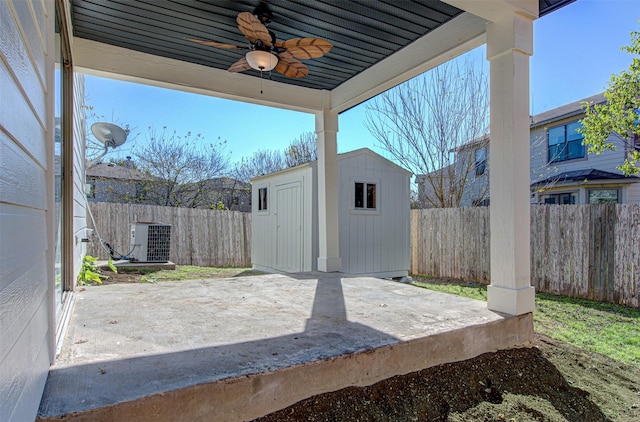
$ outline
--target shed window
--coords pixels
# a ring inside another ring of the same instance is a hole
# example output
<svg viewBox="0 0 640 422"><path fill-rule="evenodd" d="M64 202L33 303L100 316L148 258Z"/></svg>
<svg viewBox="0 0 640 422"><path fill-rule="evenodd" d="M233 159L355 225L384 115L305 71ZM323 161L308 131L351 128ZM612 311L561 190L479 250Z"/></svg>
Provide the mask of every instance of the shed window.
<svg viewBox="0 0 640 422"><path fill-rule="evenodd" d="M377 193L377 185L373 183L355 182L354 199L354 207L361 209L376 209Z"/></svg>
<svg viewBox="0 0 640 422"><path fill-rule="evenodd" d="M145 200L147 191L144 184L139 183L135 185L136 195L136 200L141 201Z"/></svg>
<svg viewBox="0 0 640 422"><path fill-rule="evenodd" d="M267 189L268 188L264 187L258 189L258 210L261 211L265 211L268 209L267 206L268 195L267 194Z"/></svg>
<svg viewBox="0 0 640 422"><path fill-rule="evenodd" d="M87 198L92 199L94 199L96 196L95 187L95 183L91 182L87 184L88 190L87 194Z"/></svg>

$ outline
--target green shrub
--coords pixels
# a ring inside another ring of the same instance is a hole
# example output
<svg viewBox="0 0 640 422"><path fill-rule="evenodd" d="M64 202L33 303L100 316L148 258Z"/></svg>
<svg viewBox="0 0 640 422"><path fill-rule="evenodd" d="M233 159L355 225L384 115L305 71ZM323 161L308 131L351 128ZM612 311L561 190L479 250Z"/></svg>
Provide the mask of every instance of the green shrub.
<svg viewBox="0 0 640 422"><path fill-rule="evenodd" d="M78 276L78 285L87 285L93 282L100 284L102 283L102 277L97 271L96 260L97 262L98 258L89 255L85 255L83 259L82 267Z"/></svg>

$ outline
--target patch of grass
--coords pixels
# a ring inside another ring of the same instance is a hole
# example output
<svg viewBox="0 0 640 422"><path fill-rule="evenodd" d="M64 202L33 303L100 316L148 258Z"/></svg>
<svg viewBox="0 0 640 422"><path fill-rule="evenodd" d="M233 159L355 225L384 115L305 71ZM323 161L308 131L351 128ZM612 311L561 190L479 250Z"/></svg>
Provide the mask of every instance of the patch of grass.
<svg viewBox="0 0 640 422"><path fill-rule="evenodd" d="M584 349L606 355L614 359L640 366L640 309L617 305L542 293L536 293L536 308L534 314L534 328L537 332ZM438 279L427 279L417 276L414 285L432 290L486 301L486 286L477 283L453 282L438 282Z"/></svg>
<svg viewBox="0 0 640 422"><path fill-rule="evenodd" d="M640 366L640 309L633 308L617 305L542 293L537 293L536 298L536 309L534 313L534 329L553 338L570 343L582 348L604 354L618 360Z"/></svg>
<svg viewBox="0 0 640 422"><path fill-rule="evenodd" d="M441 283L434 280L434 282L414 282L413 284L417 286L440 292L453 294L473 299L486 301L487 297L486 286L474 283Z"/></svg>
<svg viewBox="0 0 640 422"><path fill-rule="evenodd" d="M176 266L176 270L146 271L148 270L140 271L144 273L143 277L145 282L169 281L177 281L214 278L226 278L244 276L257 275L262 273L248 268L216 267L210 267L190 266L186 265L184 266Z"/></svg>

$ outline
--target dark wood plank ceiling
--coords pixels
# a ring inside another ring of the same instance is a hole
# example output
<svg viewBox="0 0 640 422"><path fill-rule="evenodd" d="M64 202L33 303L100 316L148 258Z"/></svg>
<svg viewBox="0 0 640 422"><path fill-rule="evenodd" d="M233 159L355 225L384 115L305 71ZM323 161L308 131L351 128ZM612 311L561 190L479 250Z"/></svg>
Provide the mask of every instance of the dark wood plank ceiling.
<svg viewBox="0 0 640 422"><path fill-rule="evenodd" d="M297 37L321 37L334 45L333 49L321 58L302 61L309 67L309 76L292 80L273 71L270 77L277 81L312 88L330 90L462 13L459 9L437 0L269 0L268 4L274 16L269 28L281 40ZM249 45L237 27L236 18L239 12L252 12L259 2L254 0L72 0L72 17L75 36L137 51L220 69L226 69L245 54L244 50L228 50L204 46L185 40L189 38L205 39L239 45ZM541 15L574 0L539 0ZM251 70L244 73L259 77L259 72Z"/></svg>

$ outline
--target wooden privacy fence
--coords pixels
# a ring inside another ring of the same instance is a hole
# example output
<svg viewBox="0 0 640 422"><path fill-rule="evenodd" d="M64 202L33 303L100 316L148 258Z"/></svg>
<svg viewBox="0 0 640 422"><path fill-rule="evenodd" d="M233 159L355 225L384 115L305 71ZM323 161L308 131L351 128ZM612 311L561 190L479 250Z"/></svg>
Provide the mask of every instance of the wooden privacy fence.
<svg viewBox="0 0 640 422"><path fill-rule="evenodd" d="M531 210L531 281L538 291L640 307L640 205L532 205ZM411 227L411 273L440 277L451 277L488 283L490 279L490 251L489 209L485 207L472 208L412 210Z"/></svg>
<svg viewBox="0 0 640 422"><path fill-rule="evenodd" d="M93 202L89 204L97 227L94 228L90 218L88 225L121 254L129 253L131 224L138 222L153 222L171 224L170 260L179 265L245 267L251 266L251 214L242 212L127 204L115 203ZM87 254L107 260L108 255L96 239L89 246Z"/></svg>
<svg viewBox="0 0 640 422"><path fill-rule="evenodd" d="M640 205L532 205L531 210L531 281L538 291L640 307ZM121 254L129 253L130 225L136 222L158 222L172 225L170 260L181 265L220 266L251 266L251 214L239 212L95 202L90 204L97 225L94 229ZM490 247L489 208L485 207L411 210L411 273L442 277L450 277L490 283ZM88 254L104 259L109 257L96 240L89 247Z"/></svg>

